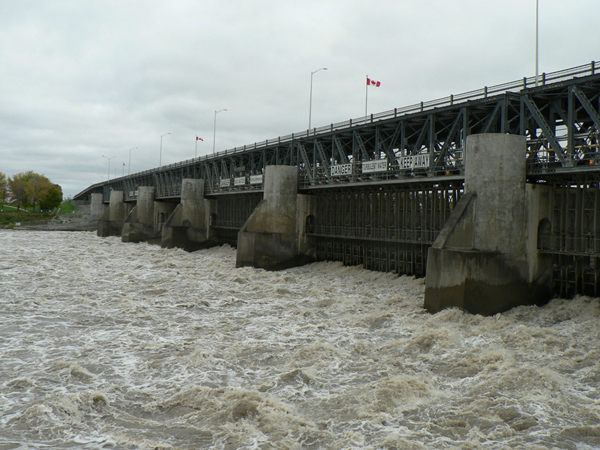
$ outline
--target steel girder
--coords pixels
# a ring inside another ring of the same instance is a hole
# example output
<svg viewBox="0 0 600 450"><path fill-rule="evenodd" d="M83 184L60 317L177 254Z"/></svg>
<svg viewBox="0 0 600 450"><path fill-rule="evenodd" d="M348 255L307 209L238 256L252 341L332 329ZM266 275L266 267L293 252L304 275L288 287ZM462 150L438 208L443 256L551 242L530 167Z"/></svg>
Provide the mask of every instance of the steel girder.
<svg viewBox="0 0 600 450"><path fill-rule="evenodd" d="M540 178L554 173L573 174L577 172L598 171L599 155L598 151L600 126L600 74L541 87L524 90L521 95L521 123L519 133L527 136L528 144L527 169L530 176Z"/></svg>
<svg viewBox="0 0 600 450"><path fill-rule="evenodd" d="M182 178L204 178L208 195L262 190L260 182L251 183L251 177L263 174L267 165L297 165L299 172L299 189L309 189L326 185L387 181L423 181L424 177L435 177L464 174L463 153L466 139L470 134L489 133L521 134L527 137L527 171L530 179L541 180L560 174L567 176L600 171L599 139L600 123L600 73L549 84L490 96L487 89L474 100L458 100L471 97L467 94L450 97L450 101L429 103L442 106L431 107L424 104L417 110L402 115L396 111L338 124L222 152L212 156L198 158L92 185L74 198L80 198L95 192L103 192L107 202L109 190L124 190L126 200L134 200L137 187L146 185L155 186L157 199L177 198L180 194ZM377 168L365 163L374 162Z"/></svg>

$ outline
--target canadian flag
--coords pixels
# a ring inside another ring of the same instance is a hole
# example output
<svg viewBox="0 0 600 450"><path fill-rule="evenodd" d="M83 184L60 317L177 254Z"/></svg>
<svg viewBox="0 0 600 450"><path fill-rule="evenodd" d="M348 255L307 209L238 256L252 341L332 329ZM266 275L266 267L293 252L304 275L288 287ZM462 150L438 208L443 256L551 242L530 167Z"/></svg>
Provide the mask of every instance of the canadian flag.
<svg viewBox="0 0 600 450"><path fill-rule="evenodd" d="M204 140L200 137L196 136L196 140L198 140L202 141Z"/></svg>
<svg viewBox="0 0 600 450"><path fill-rule="evenodd" d="M376 87L380 87L381 83L380 81L371 80L371 79L367 77L367 85L374 85Z"/></svg>

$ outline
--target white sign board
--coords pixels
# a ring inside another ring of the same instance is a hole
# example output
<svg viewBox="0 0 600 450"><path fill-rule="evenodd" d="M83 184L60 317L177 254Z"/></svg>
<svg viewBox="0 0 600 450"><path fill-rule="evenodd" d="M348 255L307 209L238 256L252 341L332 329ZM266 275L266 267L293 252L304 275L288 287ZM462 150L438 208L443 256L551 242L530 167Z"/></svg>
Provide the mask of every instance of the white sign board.
<svg viewBox="0 0 600 450"><path fill-rule="evenodd" d="M250 176L250 184L262 184L263 182L263 175L252 175L254 176Z"/></svg>
<svg viewBox="0 0 600 450"><path fill-rule="evenodd" d="M220 187L230 187L231 185L231 179L227 178L229 179L221 179L220 182Z"/></svg>
<svg viewBox="0 0 600 450"><path fill-rule="evenodd" d="M246 178L244 177L238 177L234 178L234 185L236 186L245 185L246 183Z"/></svg>
<svg viewBox="0 0 600 450"><path fill-rule="evenodd" d="M367 161L362 163L362 172L365 173L382 172L387 171L388 165L388 159L383 159L381 160Z"/></svg>
<svg viewBox="0 0 600 450"><path fill-rule="evenodd" d="M352 174L352 164L351 163L347 164L335 165L331 166L331 176L335 176L350 175Z"/></svg>
<svg viewBox="0 0 600 450"><path fill-rule="evenodd" d="M430 161L430 154L421 154L419 155L407 156L399 158L398 163L401 169L425 168L429 167Z"/></svg>

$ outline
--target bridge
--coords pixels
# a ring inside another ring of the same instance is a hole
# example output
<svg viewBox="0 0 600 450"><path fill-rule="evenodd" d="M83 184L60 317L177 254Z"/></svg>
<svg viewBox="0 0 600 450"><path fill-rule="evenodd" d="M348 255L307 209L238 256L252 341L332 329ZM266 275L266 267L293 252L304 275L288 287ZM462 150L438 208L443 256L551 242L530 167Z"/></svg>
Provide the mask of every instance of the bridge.
<svg viewBox="0 0 600 450"><path fill-rule="evenodd" d="M362 264L369 269L423 276L427 272L430 281L429 258L439 241L444 229L465 222L465 217L451 217L477 208L465 185L477 185L475 173L469 183L467 142L479 136L519 136L523 142L519 161L487 152L484 160L478 162L479 179L502 184L496 172L506 165L523 167L523 173L509 179L543 196L545 200L520 199L525 202L543 203L535 223L535 237L529 227L531 219L522 219L527 239L535 241L535 258L543 260L550 290L554 295L571 296L578 293L600 296L599 266L600 246L596 233L600 228L599 200L600 155L598 151L600 124L600 74L597 61L578 67L490 87L312 129L94 184L75 196L78 200L111 203L101 223L111 223L100 234L123 234L124 240L145 239L192 249L225 242L237 246L240 254L240 237L251 233L254 248L250 264L269 268L311 260L338 260L348 264ZM267 225L282 214L294 217L293 223L278 224L294 237L293 253L283 258L268 254L276 245L268 240L258 246L256 237L283 233ZM264 212L270 197L278 212ZM250 226L261 214L269 216L258 226ZM476 194L481 199L487 196L485 182ZM145 203L147 219L136 218ZM470 221L485 220L480 211ZM496 204L498 211L515 206ZM284 172L292 166L295 173Z"/></svg>

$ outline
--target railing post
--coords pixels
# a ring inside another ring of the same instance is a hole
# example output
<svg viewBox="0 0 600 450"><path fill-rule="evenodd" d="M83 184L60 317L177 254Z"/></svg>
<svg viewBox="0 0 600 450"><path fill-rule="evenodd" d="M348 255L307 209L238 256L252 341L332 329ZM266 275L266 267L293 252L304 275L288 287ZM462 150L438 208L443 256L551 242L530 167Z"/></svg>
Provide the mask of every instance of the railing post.
<svg viewBox="0 0 600 450"><path fill-rule="evenodd" d="M420 103L420 112L423 112L424 108L424 103L422 100Z"/></svg>
<svg viewBox="0 0 600 450"><path fill-rule="evenodd" d="M595 72L595 61L592 61L591 64L591 74L593 75Z"/></svg>
<svg viewBox="0 0 600 450"><path fill-rule="evenodd" d="M484 98L487 98L488 94L488 88L486 85L484 88Z"/></svg>
<svg viewBox="0 0 600 450"><path fill-rule="evenodd" d="M523 88L526 88L527 86L527 77L524 77L523 80Z"/></svg>
<svg viewBox="0 0 600 450"><path fill-rule="evenodd" d="M542 85L545 85L546 79L546 73L542 73Z"/></svg>

